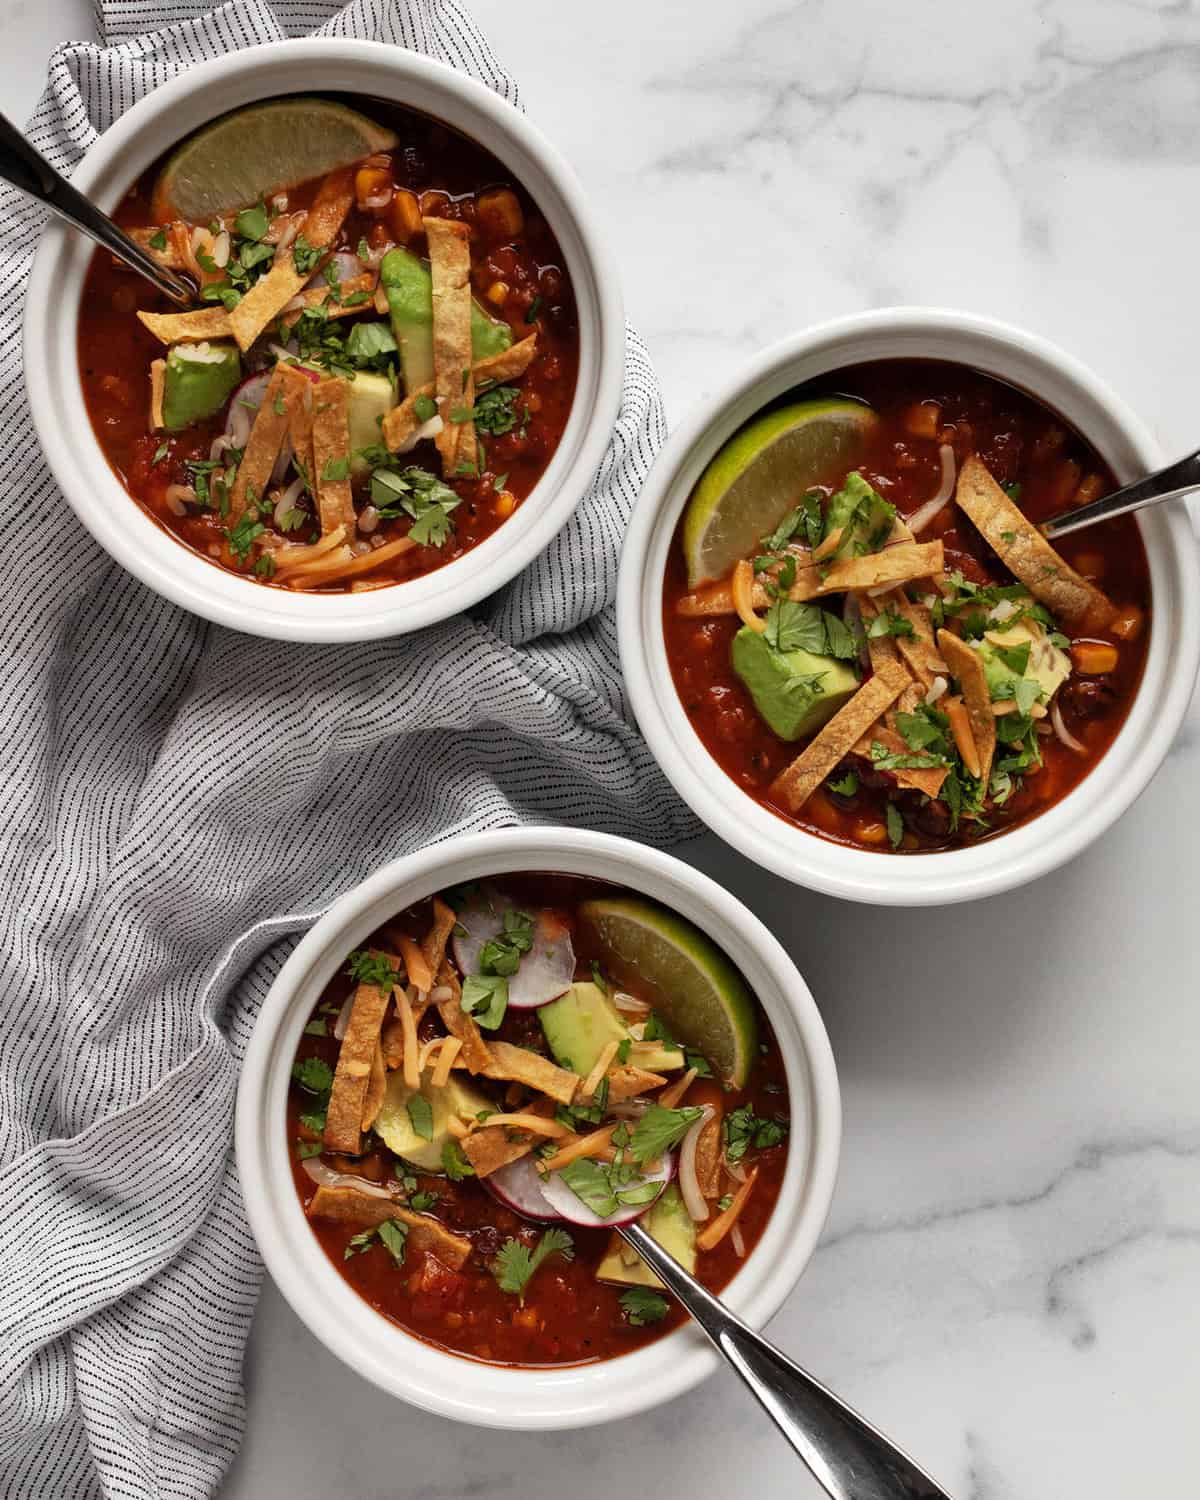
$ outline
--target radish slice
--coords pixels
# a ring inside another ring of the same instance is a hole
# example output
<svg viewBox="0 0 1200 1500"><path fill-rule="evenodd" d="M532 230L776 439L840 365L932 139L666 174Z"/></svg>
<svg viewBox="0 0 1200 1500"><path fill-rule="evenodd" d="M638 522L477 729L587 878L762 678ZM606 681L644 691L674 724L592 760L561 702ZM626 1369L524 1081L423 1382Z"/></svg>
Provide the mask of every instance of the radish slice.
<svg viewBox="0 0 1200 1500"><path fill-rule="evenodd" d="M606 1218L600 1217L579 1198L563 1178L561 1172L552 1172L541 1185L542 1193L563 1220L582 1227L609 1227L630 1222L645 1214L654 1204L674 1175L675 1165L674 1153L666 1153L655 1170L627 1185L629 1190L641 1187L646 1181L659 1184L659 1192L647 1202L621 1207L616 1214Z"/></svg>
<svg viewBox="0 0 1200 1500"><path fill-rule="evenodd" d="M480 1180L485 1189L500 1202L525 1218L539 1222L554 1221L560 1218L559 1212L547 1199L542 1189L542 1183L533 1158L527 1155Z"/></svg>
<svg viewBox="0 0 1200 1500"><path fill-rule="evenodd" d="M244 448L249 437L250 431L270 379L269 371L247 377L235 391L228 408L225 432L232 440L235 447Z"/></svg>
<svg viewBox="0 0 1200 1500"><path fill-rule="evenodd" d="M575 978L575 957L570 932L549 913L536 911L530 913L534 922L533 945L522 957L517 972L508 978L508 1005L515 1009L533 1009L549 1003L566 993ZM505 911L514 909L514 903L499 893L486 893L458 914L458 925L463 934L453 938L454 956L462 975L479 975L480 956L485 943L503 933Z"/></svg>

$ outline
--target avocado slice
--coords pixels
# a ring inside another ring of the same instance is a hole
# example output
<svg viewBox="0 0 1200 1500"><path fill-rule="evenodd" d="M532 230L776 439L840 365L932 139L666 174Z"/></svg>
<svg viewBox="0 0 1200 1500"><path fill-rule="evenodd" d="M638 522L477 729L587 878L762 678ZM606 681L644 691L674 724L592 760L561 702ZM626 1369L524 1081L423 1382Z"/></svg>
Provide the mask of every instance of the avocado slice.
<svg viewBox="0 0 1200 1500"><path fill-rule="evenodd" d="M672 1183L641 1220L642 1225L656 1242L691 1274L695 1274L697 1253L695 1225L687 1211L678 1188ZM662 1289L663 1283L639 1256L627 1265L625 1255L630 1253L621 1239L614 1235L607 1251L596 1272L597 1279L605 1282Z"/></svg>
<svg viewBox="0 0 1200 1500"><path fill-rule="evenodd" d="M1017 699L1019 708L1026 712L1024 700L1048 702L1071 674L1071 659L1067 653L1051 642L1042 624L1031 618L1018 619L1006 629L988 628L978 646L992 700ZM1036 685L1037 697L1033 698L1031 688L1022 693L1017 685L1023 682Z"/></svg>
<svg viewBox="0 0 1200 1500"><path fill-rule="evenodd" d="M167 354L163 393L163 426L170 431L179 431L220 411L241 379L242 369L239 351L235 343L222 341L204 342L173 345Z"/></svg>
<svg viewBox="0 0 1200 1500"><path fill-rule="evenodd" d="M766 641L765 635L744 627L735 635L731 649L732 668L750 693L759 714L773 732L788 742L816 733L858 689L858 680L849 663L801 649L785 652L775 651Z"/></svg>
<svg viewBox="0 0 1200 1500"><path fill-rule="evenodd" d="M851 471L846 477L842 488L830 498L826 511L823 536L827 537L840 528L842 532L834 557L848 557L876 551L884 546L895 522L896 510L858 471Z"/></svg>
<svg viewBox="0 0 1200 1500"><path fill-rule="evenodd" d="M380 280L388 301L393 333L399 350L406 393L411 393L434 380L432 333L432 280L429 265L405 249L395 247L385 255L380 265ZM507 323L492 318L473 298L471 312L472 351L475 362L507 350L512 345L512 333Z"/></svg>
<svg viewBox="0 0 1200 1500"><path fill-rule="evenodd" d="M367 371L359 371L346 377L349 388L348 420L351 457L351 473L353 478L363 478L369 471L369 465L358 455L360 450L382 443L381 420L396 403L396 394L392 383L385 374Z"/></svg>
<svg viewBox="0 0 1200 1500"><path fill-rule="evenodd" d="M559 1065L586 1077L591 1071L607 1044L632 1039L629 1028L605 993L592 981L576 981L565 995L537 1010L549 1048ZM682 1068L685 1064L684 1053L677 1048L659 1047L657 1051L638 1057L638 1065L650 1071L664 1071Z"/></svg>
<svg viewBox="0 0 1200 1500"><path fill-rule="evenodd" d="M373 1128L392 1151L423 1171L441 1173L443 1148L450 1138L448 1120L452 1111L468 1118L495 1107L492 1102L466 1082L452 1075L443 1088L434 1088L429 1081L428 1069L422 1077L420 1092L430 1104L432 1115L432 1138L427 1140L415 1131L407 1106L414 1092L406 1085L401 1070L396 1070L390 1074L384 1099Z"/></svg>

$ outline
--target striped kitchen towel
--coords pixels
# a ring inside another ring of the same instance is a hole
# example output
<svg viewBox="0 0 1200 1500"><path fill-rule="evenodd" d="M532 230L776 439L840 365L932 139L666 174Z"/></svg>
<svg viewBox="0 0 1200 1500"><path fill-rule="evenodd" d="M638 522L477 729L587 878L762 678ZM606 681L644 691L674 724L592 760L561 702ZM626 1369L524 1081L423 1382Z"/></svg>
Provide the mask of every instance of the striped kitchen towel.
<svg viewBox="0 0 1200 1500"><path fill-rule="evenodd" d="M7 1500L211 1495L228 1467L242 1432L241 1358L261 1274L241 1208L229 1141L238 1064L261 999L298 936L336 896L384 860L450 834L536 820L588 825L666 844L696 831L628 721L619 673L612 603L619 545L635 496L664 433L654 373L632 333L622 410L605 459L576 517L527 572L477 612L410 638L334 648L270 643L209 626L156 597L109 562L62 501L38 449L22 387L21 307L43 214L7 189L0 196L0 386L4 394L0 503L3 770L0 782L0 1496ZM517 105L517 88L455 0L235 0L207 14L183 0L100 0L101 42L60 48L29 134L49 159L68 171L98 132L149 89L202 58L315 29L419 50L465 70Z"/></svg>

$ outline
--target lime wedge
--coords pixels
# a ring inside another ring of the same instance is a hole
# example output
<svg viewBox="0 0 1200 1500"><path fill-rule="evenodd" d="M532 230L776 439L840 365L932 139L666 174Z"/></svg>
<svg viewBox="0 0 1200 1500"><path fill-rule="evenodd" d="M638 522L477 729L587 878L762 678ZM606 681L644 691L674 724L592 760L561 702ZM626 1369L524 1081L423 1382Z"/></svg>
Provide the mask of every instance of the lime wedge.
<svg viewBox="0 0 1200 1500"><path fill-rule="evenodd" d="M396 145L396 135L353 109L337 102L312 97L294 96L245 107L218 119L186 139L165 162L155 185L152 206L155 222L164 223L177 218L196 224L329 172Z"/></svg>
<svg viewBox="0 0 1200 1500"><path fill-rule="evenodd" d="M679 1042L704 1056L721 1078L736 1087L744 1087L757 1053L757 1029L753 999L742 977L718 947L693 924L654 903L637 898L615 897L585 901L578 908L583 925L596 937L603 955L600 965L606 974L650 1002Z"/></svg>
<svg viewBox="0 0 1200 1500"><path fill-rule="evenodd" d="M876 421L874 411L859 402L837 398L806 401L787 406L752 421L725 444L708 465L693 494L684 517L683 542L690 587L728 576L739 559L748 557L812 486L836 482L858 461Z"/></svg>

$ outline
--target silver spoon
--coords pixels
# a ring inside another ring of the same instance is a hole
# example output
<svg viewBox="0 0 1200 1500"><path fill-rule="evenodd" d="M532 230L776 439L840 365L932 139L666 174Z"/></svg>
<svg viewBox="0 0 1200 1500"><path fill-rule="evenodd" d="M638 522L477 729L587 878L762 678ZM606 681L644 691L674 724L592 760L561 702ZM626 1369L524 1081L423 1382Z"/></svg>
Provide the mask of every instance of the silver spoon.
<svg viewBox="0 0 1200 1500"><path fill-rule="evenodd" d="M951 1500L947 1493L873 1426L741 1320L691 1276L636 1221L615 1227L624 1240L640 1254L741 1378L824 1489L835 1500Z"/></svg>
<svg viewBox="0 0 1200 1500"><path fill-rule="evenodd" d="M128 236L108 217L61 176L8 119L0 113L0 177L28 196L41 203L74 227L82 231L148 280L176 306L189 307L196 302L196 292L187 282L158 264L151 255Z"/></svg>
<svg viewBox="0 0 1200 1500"><path fill-rule="evenodd" d="M1043 524L1040 529L1044 537L1051 541L1094 524L1178 497L1190 491L1200 489L1200 449L1184 458L1142 479Z"/></svg>

